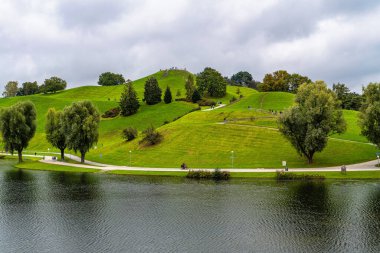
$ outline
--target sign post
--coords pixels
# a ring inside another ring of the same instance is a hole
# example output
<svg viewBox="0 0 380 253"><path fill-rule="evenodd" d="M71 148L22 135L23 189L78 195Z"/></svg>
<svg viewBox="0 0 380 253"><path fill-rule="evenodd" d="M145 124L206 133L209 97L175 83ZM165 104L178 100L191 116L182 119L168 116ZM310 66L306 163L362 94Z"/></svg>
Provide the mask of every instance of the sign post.
<svg viewBox="0 0 380 253"><path fill-rule="evenodd" d="M288 171L287 162L286 161L282 161L282 166L286 167L285 168L285 171Z"/></svg>

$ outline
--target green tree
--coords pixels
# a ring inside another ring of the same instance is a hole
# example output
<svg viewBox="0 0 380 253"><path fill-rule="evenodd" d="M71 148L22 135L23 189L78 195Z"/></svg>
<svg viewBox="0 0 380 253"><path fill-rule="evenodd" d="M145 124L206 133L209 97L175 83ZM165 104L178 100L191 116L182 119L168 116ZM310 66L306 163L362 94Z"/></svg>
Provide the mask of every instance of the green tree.
<svg viewBox="0 0 380 253"><path fill-rule="evenodd" d="M79 102L75 102L70 106L66 106L63 111L63 115L62 120L64 132L66 136L67 147L75 152L79 151L81 155L81 163L84 163L85 159L85 155L90 149L93 145L97 143L99 134L98 131L99 123L100 119L98 109L89 101L83 101Z"/></svg>
<svg viewBox="0 0 380 253"><path fill-rule="evenodd" d="M124 116L128 116L137 113L138 110L140 106L137 95L136 91L134 90L133 83L129 82L125 84L123 94L122 92L121 97L119 105L121 110L121 114Z"/></svg>
<svg viewBox="0 0 380 253"><path fill-rule="evenodd" d="M57 91L66 89L67 85L67 82L64 80L58 77L52 76L54 77L48 78L50 79L45 79L44 83L40 86L40 91L44 93L52 92L54 93Z"/></svg>
<svg viewBox="0 0 380 253"><path fill-rule="evenodd" d="M103 73L99 76L98 85L105 86L110 86L119 85L125 83L125 80L122 74L118 74L110 72L107 72Z"/></svg>
<svg viewBox="0 0 380 253"><path fill-rule="evenodd" d="M153 77L151 77L145 82L144 97L144 101L149 105L153 105L158 103L161 102L162 91L158 84L157 79Z"/></svg>
<svg viewBox="0 0 380 253"><path fill-rule="evenodd" d="M290 86L289 84L289 80L291 76L287 71L283 70L279 70L272 73L270 73L266 74L263 80L263 82L259 89L262 91L285 91L285 92L289 91Z"/></svg>
<svg viewBox="0 0 380 253"><path fill-rule="evenodd" d="M163 139L163 135L154 128L152 124L151 126L147 128L147 129L143 131L143 139L139 142L141 143L145 143L148 145L154 145L160 143Z"/></svg>
<svg viewBox="0 0 380 253"><path fill-rule="evenodd" d="M36 129L36 109L33 103L29 101L25 102L20 102L8 108L2 109L0 116L0 128L4 145L5 150L9 151L12 153L17 150L19 162L22 162L22 153L23 149L27 147L30 141L33 137L35 133Z"/></svg>
<svg viewBox="0 0 380 253"><path fill-rule="evenodd" d="M296 73L292 73L294 74L291 74L288 80L289 84L289 92L294 93L296 93L298 89L298 87L305 83L311 83L311 81L307 76L303 76Z"/></svg>
<svg viewBox="0 0 380 253"><path fill-rule="evenodd" d="M333 84L333 90L337 96L337 98L341 101L341 105L343 109L352 110L359 110L362 104L363 100L362 96L354 92L351 92L349 88L344 84L340 83L336 83L338 84Z"/></svg>
<svg viewBox="0 0 380 253"><path fill-rule="evenodd" d="M169 87L167 85L167 87L165 91L164 97L164 101L167 105L168 104L172 102L172 95Z"/></svg>
<svg viewBox="0 0 380 253"><path fill-rule="evenodd" d="M316 152L320 152L326 147L329 134L335 133L341 133L345 131L346 125L342 115L339 102L336 97L335 93L328 89L326 85L323 81L317 81L316 83L304 84L299 87L296 97L296 105L291 108L281 115L278 120L280 132L288 139L300 155L304 155L308 160L309 164L313 162L313 157Z"/></svg>
<svg viewBox="0 0 380 253"><path fill-rule="evenodd" d="M199 92L202 96L221 97L225 96L226 94L227 81L223 77L218 71L209 67L206 67L203 72L199 73L196 78L197 88Z"/></svg>
<svg viewBox="0 0 380 253"><path fill-rule="evenodd" d="M359 124L361 128L361 133L371 142L376 145L380 149L380 83L371 83L365 88L363 88L363 92L364 100L359 116Z"/></svg>
<svg viewBox="0 0 380 253"><path fill-rule="evenodd" d="M192 96L191 100L193 103L197 103L200 99L201 101L201 96L198 90L199 89L195 89Z"/></svg>
<svg viewBox="0 0 380 253"><path fill-rule="evenodd" d="M39 87L36 81L34 82L24 82L22 85L22 92L21 90L22 95L27 96L25 95L30 95L37 94L39 91Z"/></svg>
<svg viewBox="0 0 380 253"><path fill-rule="evenodd" d="M245 71L239 71L239 72L233 75L232 74L231 80L235 85L242 86L248 86L249 83L253 81L252 75L249 72Z"/></svg>
<svg viewBox="0 0 380 253"><path fill-rule="evenodd" d="M189 102L190 101L192 100L192 96L194 91L196 88L195 89L194 79L192 74L189 74L185 83L186 94L186 98Z"/></svg>
<svg viewBox="0 0 380 253"><path fill-rule="evenodd" d="M16 96L16 95L18 91L18 82L16 81L9 81L5 86L4 91L2 95L5 97L12 97Z"/></svg>
<svg viewBox="0 0 380 253"><path fill-rule="evenodd" d="M67 146L66 137L66 135L64 131L62 120L62 115L63 115L62 111L57 111L53 108L49 108L47 115L45 128L46 136L47 141L54 147L58 148L60 150L61 154L61 160L64 161L64 152Z"/></svg>

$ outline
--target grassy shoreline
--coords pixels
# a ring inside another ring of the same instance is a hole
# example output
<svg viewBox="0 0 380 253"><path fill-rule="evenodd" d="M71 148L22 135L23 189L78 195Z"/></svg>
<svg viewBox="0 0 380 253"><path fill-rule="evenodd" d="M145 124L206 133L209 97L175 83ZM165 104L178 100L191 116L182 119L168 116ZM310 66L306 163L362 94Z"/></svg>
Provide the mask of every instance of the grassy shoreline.
<svg viewBox="0 0 380 253"><path fill-rule="evenodd" d="M181 177L186 177L188 171L149 171L127 170L117 170L103 171L99 169L84 168L76 167L55 165L42 163L37 161L26 161L22 163L13 165L15 168L31 170L54 171L80 173L98 173L118 175L145 176ZM322 176L326 179L335 180L359 180L380 179L380 171L347 171L346 173L336 172L318 172L313 171L309 172L290 172L297 175L309 175ZM276 174L275 172L234 172L230 169L231 179L264 179L268 180L272 179L275 180Z"/></svg>

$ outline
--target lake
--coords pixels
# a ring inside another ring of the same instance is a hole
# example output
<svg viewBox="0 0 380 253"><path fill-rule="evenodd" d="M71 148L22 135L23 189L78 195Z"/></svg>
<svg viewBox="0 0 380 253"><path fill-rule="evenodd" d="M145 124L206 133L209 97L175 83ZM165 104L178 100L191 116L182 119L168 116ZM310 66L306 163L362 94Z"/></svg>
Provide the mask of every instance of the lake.
<svg viewBox="0 0 380 253"><path fill-rule="evenodd" d="M0 178L0 252L380 252L380 181L281 182L271 181L235 180L219 183L204 181L193 181L181 178L137 177L114 175L31 171L12 169L12 161L1 161Z"/></svg>

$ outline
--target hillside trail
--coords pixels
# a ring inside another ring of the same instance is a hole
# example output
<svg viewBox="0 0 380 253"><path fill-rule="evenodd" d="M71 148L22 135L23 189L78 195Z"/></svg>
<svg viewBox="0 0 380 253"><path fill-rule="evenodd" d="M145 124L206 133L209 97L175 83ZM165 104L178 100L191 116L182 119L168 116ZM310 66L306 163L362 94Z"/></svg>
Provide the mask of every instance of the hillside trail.
<svg viewBox="0 0 380 253"><path fill-rule="evenodd" d="M219 105L215 107L202 110L204 113L206 111L210 111L218 109L226 106L226 104L219 104Z"/></svg>

